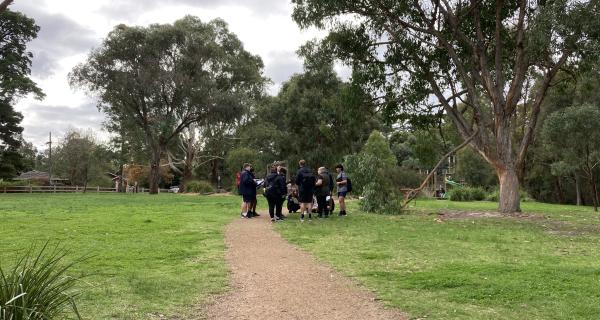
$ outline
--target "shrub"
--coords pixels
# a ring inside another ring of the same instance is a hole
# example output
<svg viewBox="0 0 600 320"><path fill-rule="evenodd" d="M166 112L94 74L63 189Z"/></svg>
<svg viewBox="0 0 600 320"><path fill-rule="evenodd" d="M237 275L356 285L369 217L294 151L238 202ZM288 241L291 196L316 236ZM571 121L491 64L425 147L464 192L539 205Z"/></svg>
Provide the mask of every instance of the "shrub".
<svg viewBox="0 0 600 320"><path fill-rule="evenodd" d="M48 243L46 243L37 254L32 249L17 261L11 270L5 270L0 264L0 320L28 320L64 318L68 314L77 318L81 319L74 300L78 293L73 290L77 279L66 274L75 263L65 264L63 262L67 252L57 247L53 251L48 251Z"/></svg>
<svg viewBox="0 0 600 320"><path fill-rule="evenodd" d="M353 193L363 197L360 202L361 208L367 212L390 213L398 212L400 208L399 203L402 198L396 185L393 172L396 172L396 159L389 146L389 143L381 133L377 131L373 131L359 154L346 157L346 166L353 184Z"/></svg>
<svg viewBox="0 0 600 320"><path fill-rule="evenodd" d="M208 193L212 193L216 192L214 186L210 183L206 181L191 181L186 184L186 192L191 193L198 193L203 194Z"/></svg>
<svg viewBox="0 0 600 320"><path fill-rule="evenodd" d="M25 183L18 181L9 181L1 179L0 180L0 188L9 187L20 186L25 184Z"/></svg>
<svg viewBox="0 0 600 320"><path fill-rule="evenodd" d="M486 199L486 193L484 189L477 187L465 187L463 188L456 188L452 189L448 192L448 196L451 201L481 201Z"/></svg>

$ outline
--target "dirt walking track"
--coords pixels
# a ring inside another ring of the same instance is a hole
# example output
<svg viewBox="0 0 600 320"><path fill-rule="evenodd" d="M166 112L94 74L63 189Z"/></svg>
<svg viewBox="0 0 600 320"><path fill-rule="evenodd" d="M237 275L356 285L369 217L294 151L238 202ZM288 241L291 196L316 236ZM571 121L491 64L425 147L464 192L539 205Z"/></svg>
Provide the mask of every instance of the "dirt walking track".
<svg viewBox="0 0 600 320"><path fill-rule="evenodd" d="M298 319L316 320L349 319L407 319L398 311L387 309L375 299L374 295L347 278L319 262L309 254L291 245L273 230L267 214L263 213L259 218L247 219L238 219L228 226L226 232L226 240L228 247L226 258L232 272L232 287L229 293L216 299L207 309L206 318L211 319L261 320Z"/></svg>

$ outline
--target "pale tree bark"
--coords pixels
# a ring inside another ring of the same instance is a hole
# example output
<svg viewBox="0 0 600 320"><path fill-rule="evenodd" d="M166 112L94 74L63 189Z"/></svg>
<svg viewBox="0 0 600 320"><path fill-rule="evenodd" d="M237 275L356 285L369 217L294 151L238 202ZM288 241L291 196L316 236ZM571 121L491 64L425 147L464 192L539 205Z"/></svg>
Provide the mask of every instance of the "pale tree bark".
<svg viewBox="0 0 600 320"><path fill-rule="evenodd" d="M576 172L574 176L576 191L576 204L577 206L581 206L582 204L582 197L581 192L580 179L578 174Z"/></svg>

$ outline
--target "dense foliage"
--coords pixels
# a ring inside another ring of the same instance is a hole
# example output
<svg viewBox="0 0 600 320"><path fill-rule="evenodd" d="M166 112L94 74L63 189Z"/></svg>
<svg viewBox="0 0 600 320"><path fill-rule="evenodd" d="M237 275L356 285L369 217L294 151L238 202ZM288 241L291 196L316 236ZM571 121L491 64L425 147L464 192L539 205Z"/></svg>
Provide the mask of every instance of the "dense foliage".
<svg viewBox="0 0 600 320"><path fill-rule="evenodd" d="M43 97L43 93L29 77L33 54L26 49L27 43L36 38L39 28L32 19L27 17L20 13L5 10L0 13L0 178L10 178L27 169L19 150L22 142L20 135L23 129L20 124L24 115L15 111L13 106L17 99L31 93L35 94L39 98Z"/></svg>

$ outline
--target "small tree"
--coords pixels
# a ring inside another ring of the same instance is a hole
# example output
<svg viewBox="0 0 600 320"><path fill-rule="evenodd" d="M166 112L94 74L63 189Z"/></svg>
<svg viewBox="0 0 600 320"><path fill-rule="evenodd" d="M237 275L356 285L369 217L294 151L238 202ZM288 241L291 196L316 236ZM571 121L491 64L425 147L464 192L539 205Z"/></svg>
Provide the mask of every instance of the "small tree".
<svg viewBox="0 0 600 320"><path fill-rule="evenodd" d="M399 210L400 198L398 190L395 181L393 181L394 173L397 168L397 161L395 156L391 150L388 142L382 134L378 131L373 131L370 135L366 143L358 154L347 157L347 168L352 177L354 193L355 192L365 198L360 201L362 209L368 212L374 212L395 211Z"/></svg>

